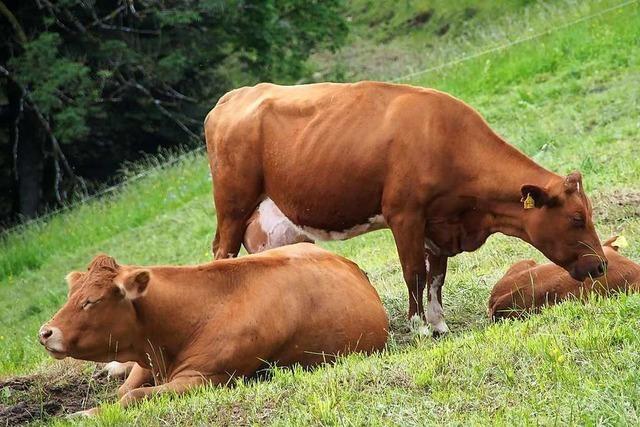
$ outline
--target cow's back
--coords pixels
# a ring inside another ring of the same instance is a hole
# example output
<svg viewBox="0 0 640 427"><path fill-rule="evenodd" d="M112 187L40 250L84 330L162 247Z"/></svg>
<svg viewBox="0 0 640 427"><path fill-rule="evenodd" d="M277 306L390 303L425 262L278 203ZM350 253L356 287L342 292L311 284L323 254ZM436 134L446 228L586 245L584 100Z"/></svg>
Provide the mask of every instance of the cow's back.
<svg viewBox="0 0 640 427"><path fill-rule="evenodd" d="M489 301L489 317L494 319L501 318L510 318L522 316L526 312L534 311L542 306L555 303L567 297L570 292L579 289L580 283L571 278L565 270L553 264L532 264L528 261L525 263L519 263L502 278L497 282L492 291Z"/></svg>
<svg viewBox="0 0 640 427"><path fill-rule="evenodd" d="M431 177L439 176L434 169L445 163L438 156L450 159L433 138L424 138L425 128L431 125L436 116L452 116L472 110L451 96L434 90L375 82L362 82L353 84L324 83L296 86L282 86L267 84L238 89L225 96L209 114L205 128L207 145L215 181L242 168L244 176L255 173L260 176L264 194L271 198L282 212L296 224L326 230L343 230L364 223L380 213L384 187L389 177L409 176L427 170Z"/></svg>
<svg viewBox="0 0 640 427"><path fill-rule="evenodd" d="M362 271L352 262L309 243L300 243L236 259L216 261L219 270L232 284L233 290L227 297L225 313L233 318L226 322L227 334L255 337L254 344L249 346L259 352L259 358L285 365L296 363L311 365L330 359L332 355L353 351L369 352L383 348L387 340L388 320L378 295ZM213 322L210 333L216 334L217 323Z"/></svg>

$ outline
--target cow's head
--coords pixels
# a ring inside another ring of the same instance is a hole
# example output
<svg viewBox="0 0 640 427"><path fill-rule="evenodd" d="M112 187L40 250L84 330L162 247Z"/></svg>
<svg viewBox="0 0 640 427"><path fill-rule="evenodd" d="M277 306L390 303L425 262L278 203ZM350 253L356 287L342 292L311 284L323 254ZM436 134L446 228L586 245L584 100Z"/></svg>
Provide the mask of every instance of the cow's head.
<svg viewBox="0 0 640 427"><path fill-rule="evenodd" d="M533 185L523 185L521 190L524 207L524 226L532 244L553 262L567 270L574 279L581 281L589 277L599 277L605 272L606 260L592 220L592 207L583 190L580 172L575 172L545 188Z"/></svg>
<svg viewBox="0 0 640 427"><path fill-rule="evenodd" d="M134 300L145 294L151 274L148 270L118 266L114 259L105 255L98 255L90 264L86 272L70 272L66 278L69 286L68 299L64 306L56 313L52 319L41 327L39 333L39 341L53 357L60 359L68 356L79 359L98 361L126 361L131 359L134 343L139 340Z"/></svg>

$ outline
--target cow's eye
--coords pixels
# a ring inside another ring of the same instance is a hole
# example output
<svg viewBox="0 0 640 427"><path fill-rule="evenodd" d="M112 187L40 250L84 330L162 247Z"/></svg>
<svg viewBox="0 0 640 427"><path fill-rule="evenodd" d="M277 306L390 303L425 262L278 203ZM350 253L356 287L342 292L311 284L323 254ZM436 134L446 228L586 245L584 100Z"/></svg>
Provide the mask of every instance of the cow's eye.
<svg viewBox="0 0 640 427"><path fill-rule="evenodd" d="M83 310L86 310L97 304L102 300L99 299L95 300L91 300L87 299L81 306Z"/></svg>
<svg viewBox="0 0 640 427"><path fill-rule="evenodd" d="M579 215L576 215L571 217L571 221L573 225L574 226L578 228L583 228L585 225L585 220L583 216Z"/></svg>

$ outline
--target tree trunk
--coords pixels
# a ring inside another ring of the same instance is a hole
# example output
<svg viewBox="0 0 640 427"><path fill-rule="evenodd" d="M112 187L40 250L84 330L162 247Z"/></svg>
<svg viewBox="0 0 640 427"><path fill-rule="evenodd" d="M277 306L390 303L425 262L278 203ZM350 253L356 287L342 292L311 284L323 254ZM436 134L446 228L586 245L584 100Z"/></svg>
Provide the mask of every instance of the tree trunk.
<svg viewBox="0 0 640 427"><path fill-rule="evenodd" d="M32 218L37 215L41 207L42 193L44 146L47 136L39 123L38 118L34 112L24 108L24 91L13 80L8 80L6 86L11 120L10 133L11 151L13 171L14 188L13 193L14 215L19 215L25 218Z"/></svg>
<svg viewBox="0 0 640 427"><path fill-rule="evenodd" d="M42 204L42 189L44 162L43 148L46 142L47 136L38 122L38 119L32 111L25 110L18 127L19 135L16 153L16 173L18 193L18 212L22 217L29 218L35 217L38 213Z"/></svg>

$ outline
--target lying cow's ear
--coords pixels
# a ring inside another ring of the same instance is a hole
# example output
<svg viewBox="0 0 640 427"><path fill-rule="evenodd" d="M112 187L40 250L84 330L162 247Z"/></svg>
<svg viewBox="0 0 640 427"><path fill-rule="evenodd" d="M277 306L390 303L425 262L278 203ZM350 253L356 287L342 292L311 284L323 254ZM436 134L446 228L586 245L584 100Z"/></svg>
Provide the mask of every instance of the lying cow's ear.
<svg viewBox="0 0 640 427"><path fill-rule="evenodd" d="M148 286L150 278L150 274L149 270L139 269L126 273L122 279L122 285L118 284L127 299L133 300L142 296L143 296Z"/></svg>
<svg viewBox="0 0 640 427"><path fill-rule="evenodd" d="M613 245L616 240L617 240L618 236L613 236L602 243L602 246L608 246L614 249L615 250L619 249L618 248L617 246Z"/></svg>
<svg viewBox="0 0 640 427"><path fill-rule="evenodd" d="M68 287L68 297L69 297L78 289L81 282L82 278L84 275L84 273L75 271L68 273L65 279L67 281Z"/></svg>
<svg viewBox="0 0 640 427"><path fill-rule="evenodd" d="M624 248L628 246L628 242L624 236L615 236L610 238L601 245L604 246L608 246L618 252L620 248Z"/></svg>
<svg viewBox="0 0 640 427"><path fill-rule="evenodd" d="M535 207L539 208L548 203L549 199L549 195L545 189L541 187L533 185L523 185L521 188L521 201L525 209L530 209Z"/></svg>

